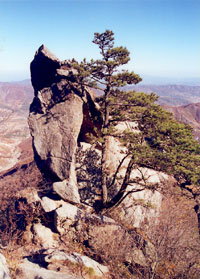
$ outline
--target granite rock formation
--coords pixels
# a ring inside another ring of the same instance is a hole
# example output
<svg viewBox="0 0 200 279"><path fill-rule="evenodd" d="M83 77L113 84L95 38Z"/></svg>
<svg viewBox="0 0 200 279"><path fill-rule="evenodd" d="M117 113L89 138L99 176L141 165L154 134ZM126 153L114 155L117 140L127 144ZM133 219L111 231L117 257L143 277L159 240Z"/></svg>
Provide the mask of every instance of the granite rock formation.
<svg viewBox="0 0 200 279"><path fill-rule="evenodd" d="M55 183L53 187L56 192L65 200L69 200L75 203L79 201L74 163L74 157L77 146L77 142L81 129L85 131L83 124L83 110L88 116L98 112L94 103L89 89L80 87L76 80L76 71L71 65L72 61L67 60L60 62L43 44L36 53L34 59L31 64L31 78L35 96L30 107L29 124L30 129L33 140L33 146L35 159L40 170Z"/></svg>

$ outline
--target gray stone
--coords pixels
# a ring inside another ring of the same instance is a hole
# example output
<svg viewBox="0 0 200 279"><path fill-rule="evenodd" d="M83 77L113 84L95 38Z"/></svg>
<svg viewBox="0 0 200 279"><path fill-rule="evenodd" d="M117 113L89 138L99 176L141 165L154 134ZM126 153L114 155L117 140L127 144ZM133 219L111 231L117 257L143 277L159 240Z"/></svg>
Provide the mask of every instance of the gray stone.
<svg viewBox="0 0 200 279"><path fill-rule="evenodd" d="M34 279L38 278L47 279L81 279L83 278L75 275L71 275L68 273L58 272L50 270L43 268L38 265L28 261L26 258L22 263L18 265L18 271L19 275L15 278L20 279Z"/></svg>
<svg viewBox="0 0 200 279"><path fill-rule="evenodd" d="M102 116L98 106L94 101L93 92L87 87L80 86L77 76L77 70L72 67L74 61L67 60L61 61L54 55L42 44L36 53L31 65L31 79L34 90L34 98L30 108L30 112L28 122L33 141L34 158L39 168L49 180L55 183L53 187L56 192L65 200L76 203L80 203L80 200L77 188L77 183L75 169L75 154L78 140L87 139L87 133L97 135L101 130Z"/></svg>
<svg viewBox="0 0 200 279"><path fill-rule="evenodd" d="M93 269L96 276L101 276L109 272L108 267L102 265L97 262L86 256L84 256L74 252L72 255L75 259L78 262L82 264L88 268L92 268Z"/></svg>
<svg viewBox="0 0 200 279"><path fill-rule="evenodd" d="M49 263L66 261L67 260L71 262L79 265L83 265L89 269L89 268L93 270L94 274L95 275L100 277L105 274L109 271L107 267L103 265L100 264L92 259L88 257L75 252L71 254L66 253L62 251L56 250L55 250L45 257L45 262ZM48 251L45 252L48 253Z"/></svg>
<svg viewBox="0 0 200 279"><path fill-rule="evenodd" d="M131 263L136 263L140 265L141 266L148 266L146 259L142 251L143 250L138 249L134 249L131 254L132 255L130 255L127 257L126 258L127 261Z"/></svg>
<svg viewBox="0 0 200 279"><path fill-rule="evenodd" d="M60 62L58 58L53 54L50 52L46 46L42 45L37 51L35 55L34 59L31 63L31 79L33 86L36 90L35 95L37 91L37 90L41 90L42 88L47 87L52 83L52 79L55 79L56 71L60 66Z"/></svg>
<svg viewBox="0 0 200 279"><path fill-rule="evenodd" d="M42 197L40 202L41 202L42 207L46 213L54 211L59 208L66 204L70 204L69 203L64 201L65 200L59 199L61 200L56 200L50 199L50 198L45 196L43 197Z"/></svg>
<svg viewBox="0 0 200 279"><path fill-rule="evenodd" d="M76 179L74 176L74 156L77 145L77 140L80 130L83 116L82 113L82 100L76 95L72 93L68 95L67 100L50 105L51 99L51 89L44 89L44 92L39 93L40 104L44 114L37 113L36 111L32 111L29 116L29 125L33 141L35 159L40 169L49 177L56 181L60 181L67 179L74 183L74 187L76 187Z"/></svg>
<svg viewBox="0 0 200 279"><path fill-rule="evenodd" d="M57 204L56 201L53 200L45 196L45 198L44 196L41 200L42 209L43 208L45 212L49 212L53 211L57 208Z"/></svg>
<svg viewBox="0 0 200 279"><path fill-rule="evenodd" d="M55 223L57 230L60 234L66 234L68 231L70 225L74 224L81 212L77 207L73 205L68 203L65 203L55 211Z"/></svg>
<svg viewBox="0 0 200 279"><path fill-rule="evenodd" d="M155 220L159 215L161 209L163 196L159 191L147 189L146 184L154 186L158 185L160 187L170 179L169 175L149 168L140 167L132 170L130 180L133 182L126 188L126 193L131 192L122 202L119 207L116 208L115 212L121 221L138 228L142 228L145 220L149 224ZM78 187L81 197L81 201L93 205L99 198L101 192L97 188L99 184L97 182L101 179L96 180L97 176L102 174L98 171L100 164L100 160L97 160L96 158L101 158L101 151L90 145L91 144L81 143L78 149L77 154L78 152L82 155L76 165L77 169L77 175L79 183ZM108 151L106 163L107 169L112 178L120 163L126 155L126 147L122 146L118 139L110 136L108 142L109 149ZM115 194L117 189L121 184L126 172L127 167L130 160L130 156L123 161L118 173L118 178L114 186L109 188L108 192L110 198ZM137 134L139 131L136 123L126 121L117 125L116 128L122 134L125 129L129 129ZM93 170L94 176L91 177L91 172L87 172L87 161L89 160L88 155L91 149L97 154L92 166L90 161L90 167L94 166ZM97 170L95 173L95 166L98 166Z"/></svg>
<svg viewBox="0 0 200 279"><path fill-rule="evenodd" d="M50 229L44 226L40 223L38 223L33 225L34 238L34 242L39 244L43 246L42 247L46 249L56 247L59 245L57 240L58 238L57 234L53 233Z"/></svg>
<svg viewBox="0 0 200 279"><path fill-rule="evenodd" d="M72 228L73 226L75 230L76 228L75 234L80 233L86 230L86 226L87 228L88 236L92 238L92 239L97 237L96 236L99 232L100 231L103 233L107 232L110 233L114 231L115 233L120 228L119 224L117 223L112 219L108 217L104 216L99 216L95 214L92 214L86 210L81 209L76 206L69 203L65 202L60 207L55 210L55 226L58 232L62 235L66 235L71 231L72 233Z"/></svg>
<svg viewBox="0 0 200 279"><path fill-rule="evenodd" d="M76 177L74 172L74 175L69 178L71 179L67 180L64 180L60 182L54 182L53 185L53 190L64 200L70 202L76 203L80 203L80 199L77 186L76 188L75 185L76 185L75 180Z"/></svg>
<svg viewBox="0 0 200 279"><path fill-rule="evenodd" d="M132 225L137 228L143 227L144 221L148 222L149 223L154 222L156 217L158 217L161 209L163 196L160 192L156 191L152 191L148 189L144 189L144 190L138 192L132 193L125 198L120 207L119 212L121 214L123 221L127 223ZM140 186L136 185L128 186L127 191L127 192L132 190L138 190Z"/></svg>
<svg viewBox="0 0 200 279"><path fill-rule="evenodd" d="M77 70L73 69L69 69L71 70L67 69L68 70L63 69L58 69L56 70L57 76L64 77L69 77L70 75L74 75L78 73Z"/></svg>
<svg viewBox="0 0 200 279"><path fill-rule="evenodd" d="M7 265L5 257L0 253L0 279L10 279L8 266Z"/></svg>

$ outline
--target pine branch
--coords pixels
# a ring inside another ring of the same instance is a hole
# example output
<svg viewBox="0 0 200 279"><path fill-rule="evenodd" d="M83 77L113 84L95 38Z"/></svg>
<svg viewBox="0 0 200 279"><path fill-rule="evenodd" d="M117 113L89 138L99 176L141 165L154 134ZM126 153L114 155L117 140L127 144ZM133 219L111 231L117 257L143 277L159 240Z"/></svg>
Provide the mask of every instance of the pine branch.
<svg viewBox="0 0 200 279"><path fill-rule="evenodd" d="M97 82L101 84L106 86L106 83L102 81L102 80L95 77L94 76L91 72L91 78L95 80ZM103 91L102 88L101 90Z"/></svg>

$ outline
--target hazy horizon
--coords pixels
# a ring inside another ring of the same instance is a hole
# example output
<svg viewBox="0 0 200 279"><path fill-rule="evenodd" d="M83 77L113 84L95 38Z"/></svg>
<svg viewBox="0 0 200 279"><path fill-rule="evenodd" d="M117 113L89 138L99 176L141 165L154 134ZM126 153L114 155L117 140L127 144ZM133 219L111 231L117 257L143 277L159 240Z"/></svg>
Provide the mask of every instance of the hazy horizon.
<svg viewBox="0 0 200 279"><path fill-rule="evenodd" d="M141 74L142 80L138 85L138 86L147 85L176 85L195 86L200 86L200 78L196 77L192 78L183 78L179 79L175 78L154 76L142 75ZM31 83L31 78L29 77L22 79L21 79L0 80L1 84L2 82L9 83L28 82L30 81Z"/></svg>

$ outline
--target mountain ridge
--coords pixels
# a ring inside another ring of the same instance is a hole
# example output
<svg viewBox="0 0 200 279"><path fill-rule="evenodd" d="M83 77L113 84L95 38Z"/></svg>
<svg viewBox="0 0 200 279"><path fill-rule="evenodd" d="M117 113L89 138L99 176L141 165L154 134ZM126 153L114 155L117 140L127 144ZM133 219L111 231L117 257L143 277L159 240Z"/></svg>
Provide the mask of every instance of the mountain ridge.
<svg viewBox="0 0 200 279"><path fill-rule="evenodd" d="M134 87L128 88L130 89L138 91L144 91L145 93L149 93L153 92L157 94L159 97L158 103L162 105L169 105L176 106L185 105L191 103L195 103L200 102L200 86L185 85L171 84L169 85L138 85Z"/></svg>

